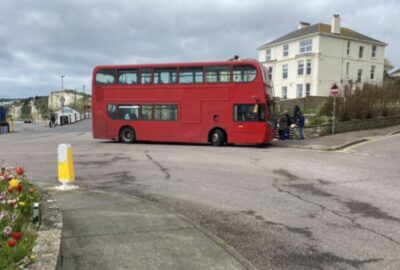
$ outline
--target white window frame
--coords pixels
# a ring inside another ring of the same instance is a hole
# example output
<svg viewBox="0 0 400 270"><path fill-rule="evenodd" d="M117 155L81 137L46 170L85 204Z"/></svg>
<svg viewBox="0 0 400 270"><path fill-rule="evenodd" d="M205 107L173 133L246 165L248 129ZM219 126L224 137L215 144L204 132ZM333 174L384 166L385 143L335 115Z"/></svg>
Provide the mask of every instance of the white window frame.
<svg viewBox="0 0 400 270"><path fill-rule="evenodd" d="M360 46L359 49L359 58L363 58L364 50L364 46Z"/></svg>
<svg viewBox="0 0 400 270"><path fill-rule="evenodd" d="M301 98L303 95L303 84L297 84L296 87L296 98Z"/></svg>
<svg viewBox="0 0 400 270"><path fill-rule="evenodd" d="M281 90L282 92L281 91L282 97L283 99L287 99L287 95L288 87L286 86L282 86Z"/></svg>
<svg viewBox="0 0 400 270"><path fill-rule="evenodd" d="M272 58L271 53L272 52L271 48L267 49L266 50L266 61L271 61Z"/></svg>
<svg viewBox="0 0 400 270"><path fill-rule="evenodd" d="M312 73L312 61L311 59L307 59L306 64L306 75L311 75Z"/></svg>
<svg viewBox="0 0 400 270"><path fill-rule="evenodd" d="M300 76L304 75L304 60L299 60L298 63L297 75Z"/></svg>
<svg viewBox="0 0 400 270"><path fill-rule="evenodd" d="M362 80L362 76L363 70L362 69L358 69L357 72L357 82L361 82Z"/></svg>
<svg viewBox="0 0 400 270"><path fill-rule="evenodd" d="M305 53L312 52L312 47L313 39L311 38L309 39L301 40L299 43L299 53L301 54Z"/></svg>
<svg viewBox="0 0 400 270"><path fill-rule="evenodd" d="M372 64L370 74L370 78L371 80L375 80L375 73L376 67L377 66L373 65Z"/></svg>
<svg viewBox="0 0 400 270"><path fill-rule="evenodd" d="M284 44L283 47L283 57L287 57L289 54L289 44Z"/></svg>
<svg viewBox="0 0 400 270"><path fill-rule="evenodd" d="M351 56L350 55L351 41L347 41L347 56Z"/></svg>
<svg viewBox="0 0 400 270"><path fill-rule="evenodd" d="M310 96L311 94L311 83L306 83L305 86L305 96Z"/></svg>
<svg viewBox="0 0 400 270"><path fill-rule="evenodd" d="M371 56L372 58L376 58L377 46L375 45L372 46Z"/></svg>
<svg viewBox="0 0 400 270"><path fill-rule="evenodd" d="M288 64L284 64L283 66L282 64L282 79L287 79L288 77Z"/></svg>

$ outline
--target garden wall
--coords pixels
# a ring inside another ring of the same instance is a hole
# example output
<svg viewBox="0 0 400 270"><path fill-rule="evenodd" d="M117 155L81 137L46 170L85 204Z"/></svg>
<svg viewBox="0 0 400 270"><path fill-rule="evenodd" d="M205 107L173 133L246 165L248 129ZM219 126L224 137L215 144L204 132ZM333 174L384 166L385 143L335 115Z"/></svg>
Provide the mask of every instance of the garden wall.
<svg viewBox="0 0 400 270"><path fill-rule="evenodd" d="M400 124L400 115L397 116L383 117L371 119L354 120L343 122L336 122L335 133L338 133L352 131L370 129L384 127ZM332 134L332 124L330 123L328 124L319 125L311 126L306 126L304 131L306 138L318 137Z"/></svg>
<svg viewBox="0 0 400 270"><path fill-rule="evenodd" d="M321 104L325 103L328 99L328 97L312 96L308 96L308 97L293 99L280 99L280 101L276 103L277 109L277 111L284 112L282 111L287 110L291 115L293 112L293 108L294 110L295 105L299 105L301 109L301 110L310 109L314 109L318 108Z"/></svg>

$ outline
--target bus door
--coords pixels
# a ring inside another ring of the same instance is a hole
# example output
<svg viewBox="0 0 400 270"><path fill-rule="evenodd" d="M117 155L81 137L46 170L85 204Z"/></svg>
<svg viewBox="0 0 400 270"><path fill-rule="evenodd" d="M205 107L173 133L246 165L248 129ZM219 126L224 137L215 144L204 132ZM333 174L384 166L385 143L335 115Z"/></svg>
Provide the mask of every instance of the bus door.
<svg viewBox="0 0 400 270"><path fill-rule="evenodd" d="M233 140L239 142L248 142L261 143L265 140L266 128L265 105L261 104L234 104L233 112L234 124L231 131L232 133L231 135Z"/></svg>

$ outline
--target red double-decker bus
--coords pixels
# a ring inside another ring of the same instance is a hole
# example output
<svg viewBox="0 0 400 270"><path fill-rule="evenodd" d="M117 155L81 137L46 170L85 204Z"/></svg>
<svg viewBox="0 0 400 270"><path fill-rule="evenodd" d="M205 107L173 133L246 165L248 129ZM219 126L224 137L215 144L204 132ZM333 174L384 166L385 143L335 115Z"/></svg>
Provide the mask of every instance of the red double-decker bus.
<svg viewBox="0 0 400 270"><path fill-rule="evenodd" d="M254 60L239 60L235 61L192 63L96 66L93 71L92 94L93 138L119 140L125 143L140 141L203 143L210 143L217 146L224 144L261 144L271 141L273 136L273 126L269 120L273 97L272 90L267 71L260 63Z"/></svg>

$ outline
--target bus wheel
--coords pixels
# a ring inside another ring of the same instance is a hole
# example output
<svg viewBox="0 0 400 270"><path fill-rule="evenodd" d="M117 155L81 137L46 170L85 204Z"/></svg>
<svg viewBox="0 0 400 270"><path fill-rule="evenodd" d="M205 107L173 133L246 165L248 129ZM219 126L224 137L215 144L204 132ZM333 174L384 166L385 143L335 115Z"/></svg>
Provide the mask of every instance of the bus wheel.
<svg viewBox="0 0 400 270"><path fill-rule="evenodd" d="M133 143L135 140L135 134L132 128L128 127L125 127L121 129L120 134L120 141L124 143Z"/></svg>
<svg viewBox="0 0 400 270"><path fill-rule="evenodd" d="M215 129L217 130L212 131L211 136L211 141L212 145L217 146L221 146L225 141L225 136L224 132L219 129Z"/></svg>

